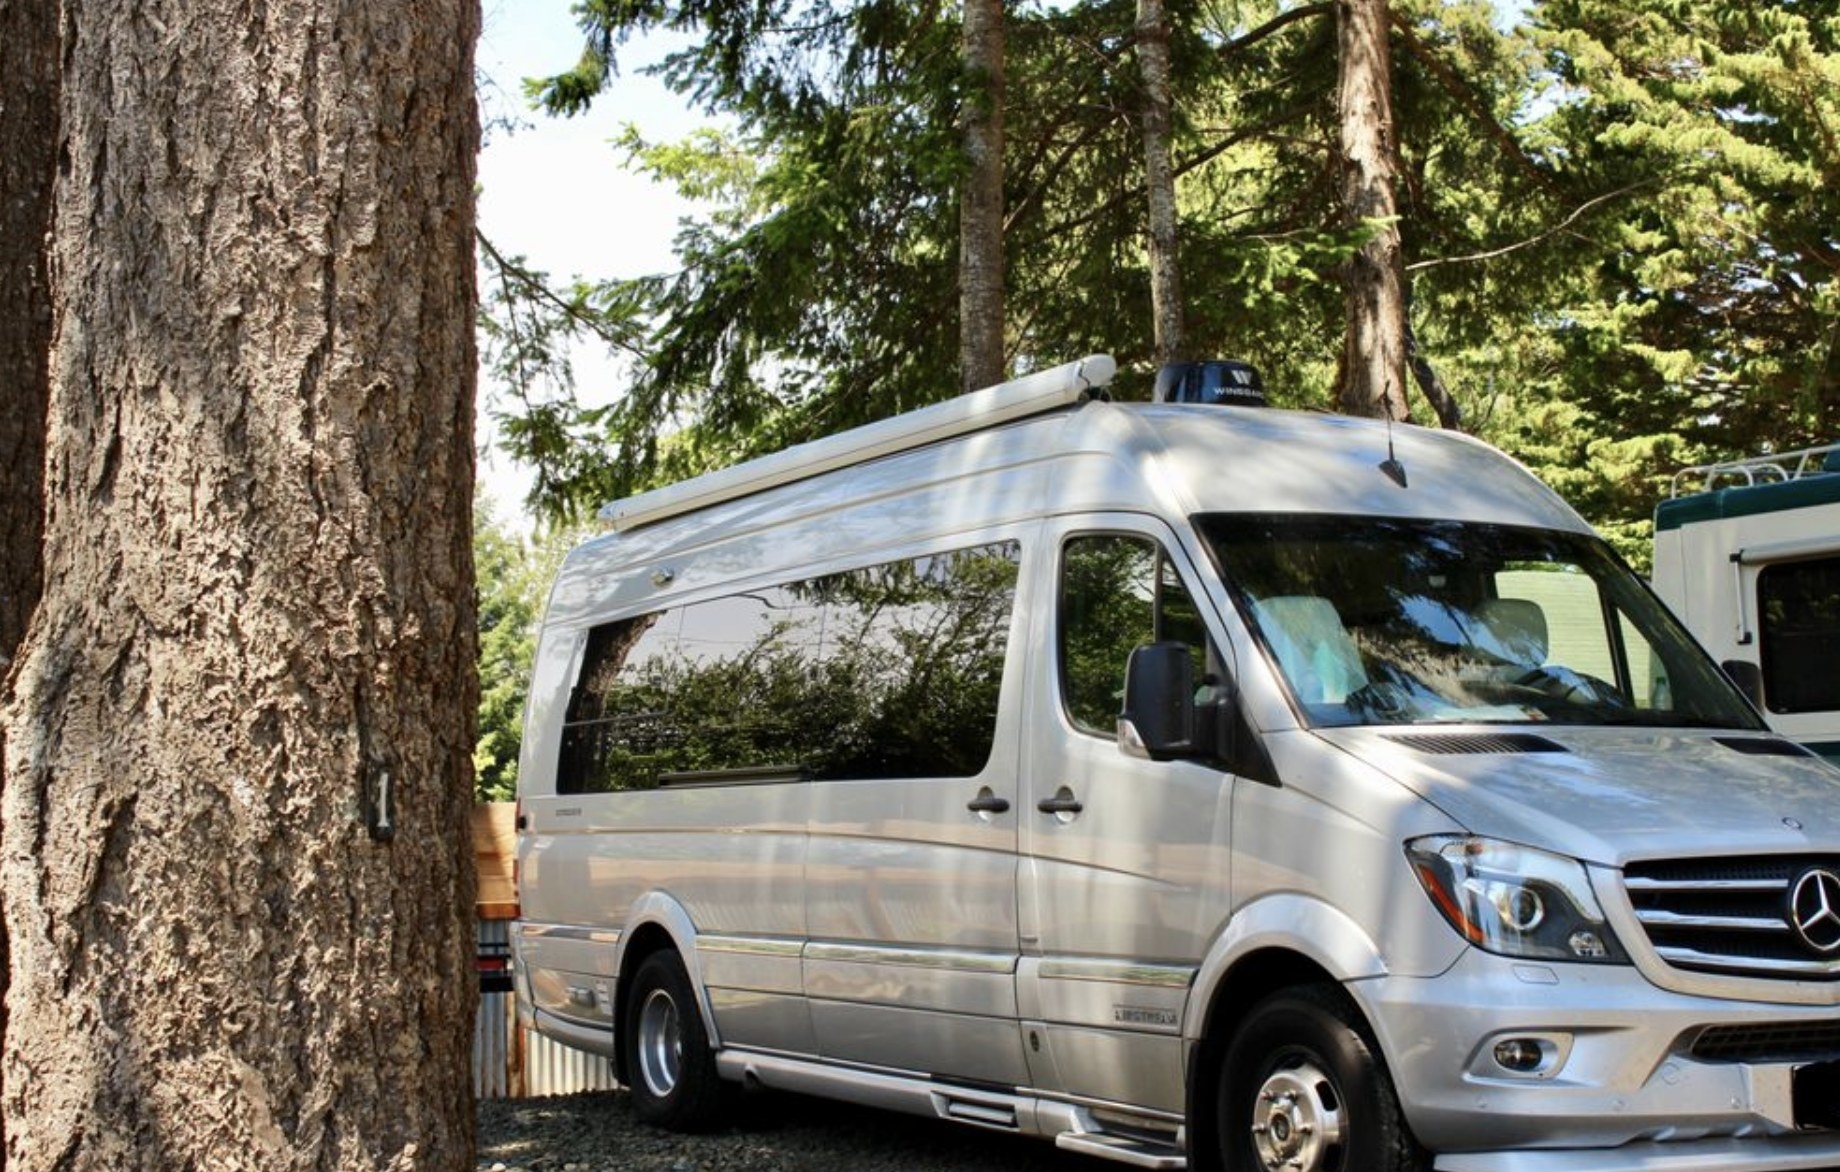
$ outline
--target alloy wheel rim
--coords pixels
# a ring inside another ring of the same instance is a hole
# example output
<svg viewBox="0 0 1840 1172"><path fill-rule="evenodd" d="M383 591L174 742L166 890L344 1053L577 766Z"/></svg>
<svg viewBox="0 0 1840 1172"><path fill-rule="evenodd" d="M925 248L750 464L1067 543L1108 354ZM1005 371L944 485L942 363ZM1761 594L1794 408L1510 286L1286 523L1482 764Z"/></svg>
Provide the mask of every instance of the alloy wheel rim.
<svg viewBox="0 0 1840 1172"><path fill-rule="evenodd" d="M677 1005L665 990L653 990L646 998L641 1008L638 1024L638 1057L639 1073L649 1093L658 1098L667 1097L677 1085L681 1069L682 1051Z"/></svg>

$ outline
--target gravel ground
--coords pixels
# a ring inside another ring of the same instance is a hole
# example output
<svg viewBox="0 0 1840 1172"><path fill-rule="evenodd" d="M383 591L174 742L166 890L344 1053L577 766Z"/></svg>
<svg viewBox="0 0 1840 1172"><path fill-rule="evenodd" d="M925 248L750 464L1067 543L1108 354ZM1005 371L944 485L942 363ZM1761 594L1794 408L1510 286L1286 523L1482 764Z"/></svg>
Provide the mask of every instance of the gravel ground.
<svg viewBox="0 0 1840 1172"><path fill-rule="evenodd" d="M478 1107L478 1172L955 1172L1115 1172L1119 1165L1061 1152L1049 1142L983 1131L972 1127L787 1095L755 1093L737 1101L732 1125L708 1134L683 1137L637 1123L623 1090L534 1099L482 1101Z"/></svg>

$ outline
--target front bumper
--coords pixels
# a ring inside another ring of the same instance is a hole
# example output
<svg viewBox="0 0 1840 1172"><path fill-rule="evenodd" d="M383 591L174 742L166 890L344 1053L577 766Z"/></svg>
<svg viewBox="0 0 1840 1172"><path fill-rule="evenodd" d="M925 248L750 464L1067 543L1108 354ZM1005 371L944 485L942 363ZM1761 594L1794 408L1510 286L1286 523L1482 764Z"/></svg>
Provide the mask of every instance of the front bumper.
<svg viewBox="0 0 1840 1172"><path fill-rule="evenodd" d="M1796 1070L1810 1059L1759 1056L1749 1061L1708 1060L1691 1052L1695 1038L1708 1026L1832 1025L1836 1010L1688 996L1659 989L1630 967L1513 961L1471 949L1450 971L1433 978L1382 977L1348 986L1374 1025L1406 1115L1421 1144L1441 1154L1436 1166L1449 1172L1567 1172L1676 1169L1754 1170L1840 1168L1840 1130L1809 1130L1797 1116ZM1519 1074L1494 1060L1496 1044L1513 1038L1541 1049L1539 1067Z"/></svg>

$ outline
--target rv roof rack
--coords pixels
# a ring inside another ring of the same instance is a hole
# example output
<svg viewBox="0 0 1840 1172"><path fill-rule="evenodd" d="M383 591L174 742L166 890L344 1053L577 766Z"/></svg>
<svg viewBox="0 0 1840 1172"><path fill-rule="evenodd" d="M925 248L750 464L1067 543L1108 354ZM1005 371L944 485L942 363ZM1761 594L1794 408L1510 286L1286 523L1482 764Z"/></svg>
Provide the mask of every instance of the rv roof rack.
<svg viewBox="0 0 1840 1172"><path fill-rule="evenodd" d="M795 446L735 466L606 504L599 510L599 519L621 532L827 472L1039 414L1086 399L1110 383L1117 367L1110 355L1098 354L837 434Z"/></svg>
<svg viewBox="0 0 1840 1172"><path fill-rule="evenodd" d="M1675 473L1670 488L1670 499L1689 493L1705 492L1721 487L1748 487L1759 484L1787 482L1821 474L1840 472L1840 441L1812 448L1690 467ZM1696 486L1691 483L1696 479L1701 482Z"/></svg>

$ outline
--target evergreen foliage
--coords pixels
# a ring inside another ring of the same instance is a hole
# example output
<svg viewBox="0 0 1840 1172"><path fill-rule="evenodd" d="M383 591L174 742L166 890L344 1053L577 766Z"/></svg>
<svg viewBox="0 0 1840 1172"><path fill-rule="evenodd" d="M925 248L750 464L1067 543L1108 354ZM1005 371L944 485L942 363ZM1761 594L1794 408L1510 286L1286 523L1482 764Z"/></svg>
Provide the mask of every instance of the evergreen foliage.
<svg viewBox="0 0 1840 1172"><path fill-rule="evenodd" d="M524 710L546 592L576 533L558 529L536 543L520 537L495 518L491 501L476 495L474 506L473 548L477 595L480 698L477 738L473 752L476 798L480 801L508 801L515 797Z"/></svg>
<svg viewBox="0 0 1840 1172"><path fill-rule="evenodd" d="M1545 0L1511 13L1488 0L1392 0L1392 71L1401 171L1397 201L1416 354L1454 395L1466 426L1524 459L1640 563L1654 503L1677 464L1831 439L1840 420L1840 241L1840 14L1796 1ZM957 122L966 94L957 6L937 0L759 0L749 3L594 0L580 8L587 50L573 70L531 84L534 97L555 114L593 102L630 37L668 29L689 37L658 69L669 85L731 126L674 145L625 140L632 164L710 208L681 231L677 272L559 289L501 262L487 341L501 377L526 389L504 422L514 453L539 467L539 502L560 517L642 488L945 397L957 391L957 193L964 166ZM1281 405L1328 408L1342 333L1341 265L1377 226L1339 228L1333 5L1282 0L1173 0L1167 2L1186 352L1251 359ZM1034 0L1006 5L1006 348L1015 374L1102 350L1120 359L1119 394L1146 393L1153 342L1134 0ZM586 411L574 404L556 344L564 334L595 337L632 355L633 380L612 407Z"/></svg>

